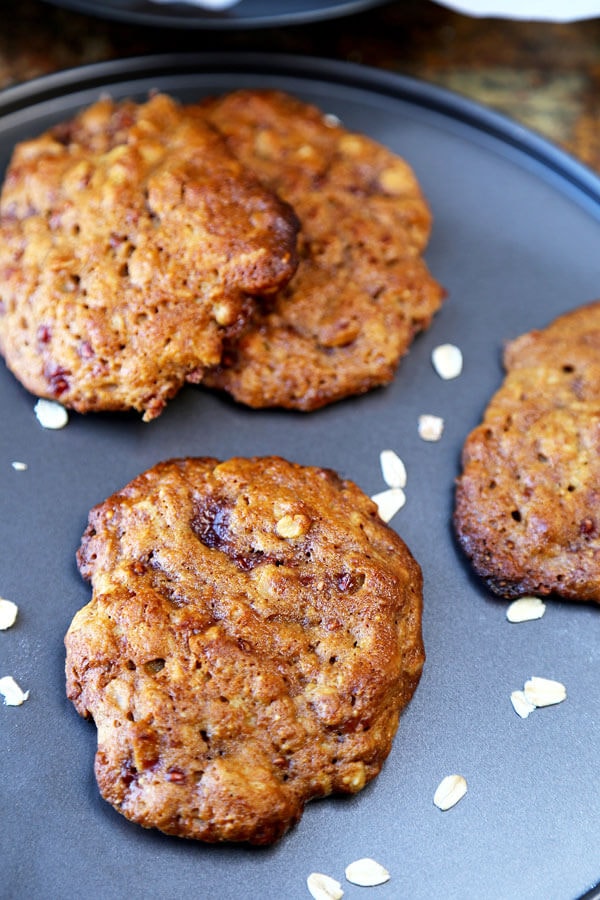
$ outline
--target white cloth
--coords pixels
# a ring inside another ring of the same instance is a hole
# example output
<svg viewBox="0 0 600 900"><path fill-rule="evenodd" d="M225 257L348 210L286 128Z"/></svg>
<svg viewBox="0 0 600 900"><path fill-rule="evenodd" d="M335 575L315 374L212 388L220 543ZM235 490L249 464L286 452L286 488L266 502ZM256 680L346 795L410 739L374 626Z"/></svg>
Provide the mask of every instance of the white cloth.
<svg viewBox="0 0 600 900"><path fill-rule="evenodd" d="M600 0L435 0L440 4L461 13L478 17L494 17L536 21L567 22L591 18L600 17Z"/></svg>

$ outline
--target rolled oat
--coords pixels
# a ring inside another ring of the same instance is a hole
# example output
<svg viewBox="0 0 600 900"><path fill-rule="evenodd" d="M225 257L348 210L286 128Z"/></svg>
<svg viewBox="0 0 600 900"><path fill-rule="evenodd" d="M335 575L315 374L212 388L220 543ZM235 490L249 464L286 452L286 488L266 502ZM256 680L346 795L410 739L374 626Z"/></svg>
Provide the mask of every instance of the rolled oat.
<svg viewBox="0 0 600 900"><path fill-rule="evenodd" d="M4 697L4 703L8 706L18 706L23 704L29 697L29 691L23 692L12 676L5 676L0 679L0 692Z"/></svg>
<svg viewBox="0 0 600 900"><path fill-rule="evenodd" d="M14 602L0 597L0 630L6 630L14 625L17 617L18 607Z"/></svg>
<svg viewBox="0 0 600 900"><path fill-rule="evenodd" d="M330 876L320 873L313 872L307 877L307 885L310 893L314 900L340 900L343 896L344 892L339 882Z"/></svg>
<svg viewBox="0 0 600 900"><path fill-rule="evenodd" d="M518 623L535 620L540 618L545 614L546 607L543 601L538 597L530 596L526 596L512 602L507 609L506 617L510 623Z"/></svg>
<svg viewBox="0 0 600 900"><path fill-rule="evenodd" d="M461 350L456 346L449 343L437 346L432 353L432 362L435 369L439 376L445 380L453 379L457 377L461 374L463 366L463 358Z"/></svg>
<svg viewBox="0 0 600 900"><path fill-rule="evenodd" d="M348 881L359 886L370 887L385 883L390 879L390 873L379 863L371 858L366 857L357 860L349 864L345 870L345 876Z"/></svg>
<svg viewBox="0 0 600 900"><path fill-rule="evenodd" d="M407 478L407 474L405 466L403 462L393 450L388 449L382 451L380 455L380 462L383 478L389 488L398 488L402 489L406 486Z"/></svg>
<svg viewBox="0 0 600 900"><path fill-rule="evenodd" d="M466 779L461 775L453 774L445 777L438 786L435 792L433 802L440 810L445 811L456 805L465 795L467 791L467 784Z"/></svg>
<svg viewBox="0 0 600 900"><path fill-rule="evenodd" d="M57 430L65 427L68 422L68 412L62 405L54 401L43 399L39 399L35 405L34 410L36 417L43 428L53 430Z"/></svg>
<svg viewBox="0 0 600 900"><path fill-rule="evenodd" d="M380 518L385 522L389 522L404 505L406 501L406 496L401 488L391 488L387 490L376 494L370 497L377 505Z"/></svg>

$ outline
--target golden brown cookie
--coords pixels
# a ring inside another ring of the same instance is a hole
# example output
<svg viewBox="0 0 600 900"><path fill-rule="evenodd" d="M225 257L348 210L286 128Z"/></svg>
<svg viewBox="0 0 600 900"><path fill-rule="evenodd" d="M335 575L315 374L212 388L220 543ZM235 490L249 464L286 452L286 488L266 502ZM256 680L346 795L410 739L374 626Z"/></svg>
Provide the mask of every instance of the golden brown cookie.
<svg viewBox="0 0 600 900"><path fill-rule="evenodd" d="M207 375L206 384L229 391L237 400L254 407L277 406L309 410L392 381L400 359L418 332L428 327L442 300L443 291L430 274L421 256L428 240L432 218L413 172L405 161L365 135L350 132L314 107L284 93L273 91L239 91L206 103L208 118L227 139L230 148L265 184L293 206L301 222L299 267L292 281L256 313L241 335L229 340L222 364Z"/></svg>
<svg viewBox="0 0 600 900"><path fill-rule="evenodd" d="M99 732L95 772L102 796L129 819L171 834L209 841L244 841L264 845L277 839L300 818L306 801L334 792L355 793L378 773L391 747L400 714L418 683L424 659L421 632L422 582L420 569L400 537L379 519L374 503L353 484L329 470L292 464L276 457L222 461L207 458L170 460L151 468L93 510L77 557L81 573L93 586L93 600L76 614L66 636L67 693L81 715L93 718Z"/></svg>
<svg viewBox="0 0 600 900"><path fill-rule="evenodd" d="M505 351L506 379L488 406L482 423L468 436L463 452L463 469L457 483L454 523L460 542L476 571L495 592L507 598L528 594L561 596L565 599L600 602L600 454L600 302L564 314L546 328L527 333L508 344Z"/></svg>
<svg viewBox="0 0 600 900"><path fill-rule="evenodd" d="M153 419L185 381L199 382L206 368L220 361L224 336L234 334L251 310L251 296L271 292L288 281L295 267L297 222L292 210L267 190L232 156L216 132L163 94L144 102L100 100L73 120L15 148L0 198L0 348L10 369L30 391L81 411L134 409Z"/></svg>

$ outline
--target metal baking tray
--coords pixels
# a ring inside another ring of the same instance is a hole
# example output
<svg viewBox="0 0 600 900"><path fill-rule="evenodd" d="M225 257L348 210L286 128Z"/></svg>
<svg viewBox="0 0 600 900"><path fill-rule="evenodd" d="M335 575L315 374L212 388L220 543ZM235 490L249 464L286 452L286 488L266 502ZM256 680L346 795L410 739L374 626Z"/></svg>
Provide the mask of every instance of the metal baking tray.
<svg viewBox="0 0 600 900"><path fill-rule="evenodd" d="M447 289L447 301L428 332L417 338L390 386L312 413L250 410L199 386L186 386L157 421L145 425L136 414L75 416L63 431L43 431L33 414L34 400L2 366L0 370L1 436L0 594L20 605L18 624L0 635L0 675L12 674L31 697L19 708L0 706L0 802L2 807L0 895L12 898L96 898L306 898L308 873L319 870L344 882L345 898L373 898L571 900L589 891L600 876L598 792L600 609L551 601L542 620L513 626L505 618L506 604L492 597L471 573L453 538L450 520L461 446L502 378L502 343L600 295L600 179L566 154L515 123L458 96L420 82L350 64L302 58L215 54L137 58L67 71L5 91L0 97L0 171L4 171L14 144L70 116L103 93L140 98L159 88L187 101L245 86L282 88L312 102L402 154L413 165L434 213L434 229L426 256L431 270ZM424 570L424 634L427 658L422 681L401 722L392 751L379 777L357 796L309 803L301 823L271 849L207 845L175 839L131 824L100 799L92 772L96 728L80 719L65 697L63 636L74 613L91 595L77 573L74 556L90 508L154 463L173 456L278 454L298 462L332 467L373 495L384 488L378 453L394 448L408 469L407 502L391 523L407 542ZM567 701L519 719L508 698L531 674L558 679L567 686ZM390 871L391 881L369 892L344 881L345 865L362 856L374 857ZM460 378L442 382L430 363L432 348L447 341L458 345L465 356ZM443 813L432 804L437 783L450 772L465 775L469 791L456 807ZM424 412L445 418L442 441L425 444L417 434L417 419ZM28 463L25 472L13 469L12 461Z"/></svg>

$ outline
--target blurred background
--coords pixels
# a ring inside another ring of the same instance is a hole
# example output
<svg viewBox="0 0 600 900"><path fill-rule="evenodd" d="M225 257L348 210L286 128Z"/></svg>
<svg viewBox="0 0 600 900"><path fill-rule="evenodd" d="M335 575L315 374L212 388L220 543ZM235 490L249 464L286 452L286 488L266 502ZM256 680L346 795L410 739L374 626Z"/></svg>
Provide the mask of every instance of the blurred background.
<svg viewBox="0 0 600 900"><path fill-rule="evenodd" d="M249 51L303 54L357 62L425 80L451 89L506 114L558 144L598 172L600 166L600 18L566 24L514 21L461 15L429 0L404 0L372 6L359 13L300 24L259 27L225 28L149 27L134 21L119 21L97 18L37 0L3 0L0 10L0 88L76 65L128 56L186 51ZM150 2L125 3L122 7L150 9ZM91 10L93 2L70 2L66 5ZM98 9L120 6L114 2L109 5L97 2ZM274 2L273 9L280 12L287 4ZM171 10L186 10L180 3Z"/></svg>

